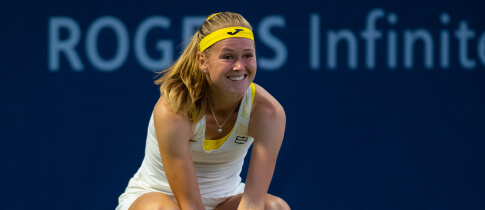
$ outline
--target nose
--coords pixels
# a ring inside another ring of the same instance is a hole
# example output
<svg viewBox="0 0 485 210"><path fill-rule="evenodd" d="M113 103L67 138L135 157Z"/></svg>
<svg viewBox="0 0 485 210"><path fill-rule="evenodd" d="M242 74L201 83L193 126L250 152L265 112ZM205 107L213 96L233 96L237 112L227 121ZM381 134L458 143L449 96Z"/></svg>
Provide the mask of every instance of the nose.
<svg viewBox="0 0 485 210"><path fill-rule="evenodd" d="M244 65L242 61L239 59L237 60L236 60L235 64L234 62L233 70L242 70L244 69Z"/></svg>

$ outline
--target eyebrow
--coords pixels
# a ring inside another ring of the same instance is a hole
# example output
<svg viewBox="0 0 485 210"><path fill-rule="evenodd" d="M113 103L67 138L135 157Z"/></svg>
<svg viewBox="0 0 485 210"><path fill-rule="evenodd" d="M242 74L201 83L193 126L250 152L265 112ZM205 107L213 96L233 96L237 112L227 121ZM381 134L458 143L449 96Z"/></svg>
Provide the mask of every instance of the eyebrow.
<svg viewBox="0 0 485 210"><path fill-rule="evenodd" d="M222 51L225 51L234 52L235 50L228 48L223 48ZM245 51L243 52L250 51L251 51L252 53L253 49L246 49L242 51Z"/></svg>

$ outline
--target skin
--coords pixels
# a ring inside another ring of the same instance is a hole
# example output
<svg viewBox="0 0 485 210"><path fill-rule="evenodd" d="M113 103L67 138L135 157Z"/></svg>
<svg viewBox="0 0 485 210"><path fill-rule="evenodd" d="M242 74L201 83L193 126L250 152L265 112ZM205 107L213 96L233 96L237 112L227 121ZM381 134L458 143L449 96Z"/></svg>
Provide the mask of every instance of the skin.
<svg viewBox="0 0 485 210"><path fill-rule="evenodd" d="M255 77L257 67L255 53L254 42L245 38L231 38L229 39L221 40L212 46L210 50L210 56L200 52L198 53L197 58L201 70L207 72L207 77L210 87L209 96L213 109L216 114L224 115L231 111L253 81ZM245 78L241 81L232 81L227 77L234 76L240 76L245 74Z"/></svg>
<svg viewBox="0 0 485 210"><path fill-rule="evenodd" d="M286 120L285 112L277 100L259 85L255 85L256 89L249 125L248 135L254 137L253 147L246 181L246 185L244 193L231 197L217 207L216 210L235 209L290 209L287 203L282 199L267 193L273 174L279 150L283 139ZM160 152L168 181L174 194L176 202L164 193L148 193L141 196L134 202L130 209L160 208L165 209L204 209L189 149L189 141L193 134L195 125L190 119L186 113L176 113L168 109L168 105L166 100L162 95L154 109L154 121ZM216 132L218 128L211 110L206 110L206 139L218 139L228 134L236 122L238 109L231 113L255 77L257 68L254 44L251 40L243 38L230 38L218 42L210 48L210 57L201 52L197 56L200 69L207 72L207 76L210 86L209 99L220 124L229 117L221 133ZM243 81L232 81L227 77L245 75Z"/></svg>

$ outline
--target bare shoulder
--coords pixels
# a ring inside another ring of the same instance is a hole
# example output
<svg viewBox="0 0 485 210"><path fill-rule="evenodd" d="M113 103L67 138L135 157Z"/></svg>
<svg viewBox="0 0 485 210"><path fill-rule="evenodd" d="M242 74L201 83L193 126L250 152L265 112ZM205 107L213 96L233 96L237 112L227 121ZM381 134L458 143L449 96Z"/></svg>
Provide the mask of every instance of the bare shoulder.
<svg viewBox="0 0 485 210"><path fill-rule="evenodd" d="M263 136L270 132L276 132L280 133L284 132L285 127L286 123L286 115L283 107L272 95L259 85L255 84L256 89L254 99L249 125L249 134L254 137L259 136Z"/></svg>
<svg viewBox="0 0 485 210"><path fill-rule="evenodd" d="M270 117L285 116L285 112L284 109L280 103L268 92L262 87L258 84L254 84L256 89L254 99L252 110L252 114L258 115L262 115L264 117Z"/></svg>
<svg viewBox="0 0 485 210"><path fill-rule="evenodd" d="M162 96L161 96L156 104L154 108L154 112L153 116L155 128L158 137L162 137L179 138L183 138L189 140L193 132L193 128L192 123L189 117L186 113L176 112L172 111L169 107L167 100Z"/></svg>

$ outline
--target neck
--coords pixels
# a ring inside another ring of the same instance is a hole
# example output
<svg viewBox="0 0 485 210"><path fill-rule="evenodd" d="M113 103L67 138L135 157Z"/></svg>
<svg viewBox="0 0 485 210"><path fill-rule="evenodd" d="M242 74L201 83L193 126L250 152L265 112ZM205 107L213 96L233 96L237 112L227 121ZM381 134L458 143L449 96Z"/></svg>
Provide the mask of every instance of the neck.
<svg viewBox="0 0 485 210"><path fill-rule="evenodd" d="M209 97L210 103L215 114L218 115L226 115L233 110L234 110L235 106L242 100L243 94L242 95L223 93L219 91L216 91L211 89L209 92Z"/></svg>

